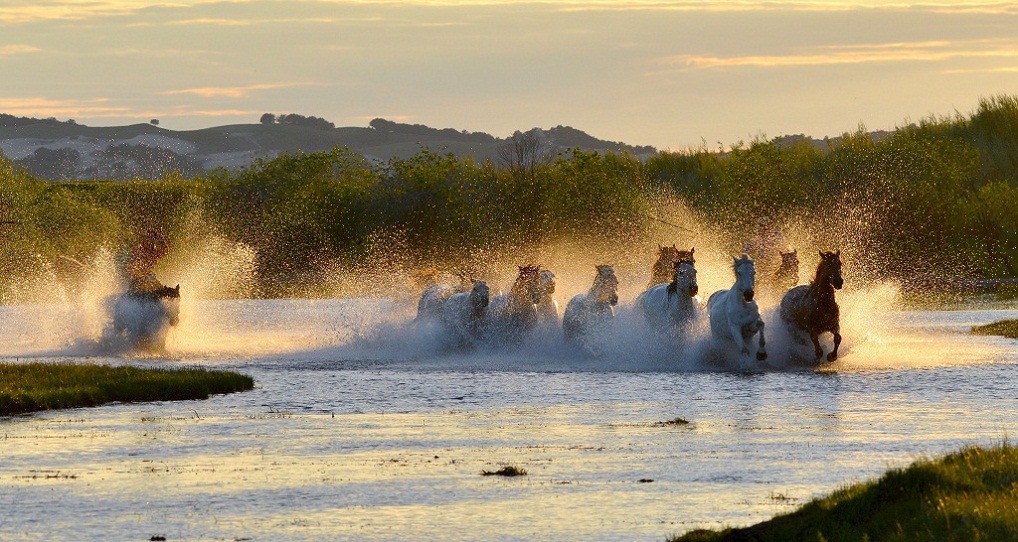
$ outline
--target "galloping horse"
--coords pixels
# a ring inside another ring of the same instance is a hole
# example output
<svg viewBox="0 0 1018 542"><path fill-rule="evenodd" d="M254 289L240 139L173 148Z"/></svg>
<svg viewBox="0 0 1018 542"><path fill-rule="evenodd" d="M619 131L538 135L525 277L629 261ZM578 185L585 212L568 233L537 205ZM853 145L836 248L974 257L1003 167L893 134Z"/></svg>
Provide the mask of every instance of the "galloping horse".
<svg viewBox="0 0 1018 542"><path fill-rule="evenodd" d="M558 303L552 296L556 288L556 276L552 271L545 269L540 271L539 290L540 288L540 298L536 304L536 309L538 313L538 319L540 324L558 326Z"/></svg>
<svg viewBox="0 0 1018 542"><path fill-rule="evenodd" d="M695 320L700 309L695 298L698 292L697 273L692 261L681 260L673 263L673 274L671 282L655 285L639 295L633 303L642 313L650 325L659 331L675 331L684 332Z"/></svg>
<svg viewBox="0 0 1018 542"><path fill-rule="evenodd" d="M798 285L799 279L799 261L797 257L797 249L790 252L784 252L779 250L781 257L781 263L774 275L772 281L773 287L780 292L784 292Z"/></svg>
<svg viewBox="0 0 1018 542"><path fill-rule="evenodd" d="M834 348L827 356L827 361L834 362L838 356L838 349L842 340L840 333L840 310L835 298L835 290L843 287L842 264L839 250L835 252L825 251L819 252L820 260L812 284L795 287L788 291L781 300L780 311L781 316L791 332L804 332L808 334L815 348L815 361L819 361L824 354L819 342L819 334L826 332L832 332Z"/></svg>
<svg viewBox="0 0 1018 542"><path fill-rule="evenodd" d="M486 318L487 309L489 305L490 291L486 282L479 280L472 280L472 286L470 291L453 294L446 300L442 307L442 321L461 347L470 345L479 338Z"/></svg>
<svg viewBox="0 0 1018 542"><path fill-rule="evenodd" d="M694 247L687 251L679 250L674 244L670 247L658 245L658 257L652 267L650 284L646 287L649 289L656 285L670 282L673 276L675 263L685 259L695 266Z"/></svg>
<svg viewBox="0 0 1018 542"><path fill-rule="evenodd" d="M540 266L519 266L519 273L508 294L499 295L491 301L488 312L488 325L494 338L506 343L519 344L527 332L534 328L538 321L538 314L535 306L540 300Z"/></svg>
<svg viewBox="0 0 1018 542"><path fill-rule="evenodd" d="M733 268L736 278L734 285L729 290L720 290L711 295L707 303L712 335L715 339L727 343L733 343L739 351L741 365L744 370L751 365L750 346L753 335L759 333L759 345L756 355L757 360L765 360L767 356L765 345L764 327L754 295L755 271L753 260L744 253L741 258L733 258Z"/></svg>
<svg viewBox="0 0 1018 542"><path fill-rule="evenodd" d="M617 291L618 280L611 265L597 265L593 285L586 294L578 294L571 298L567 305L563 318L563 327L564 335L567 340L581 340L585 336L602 328L614 318L613 306L617 305L618 299Z"/></svg>

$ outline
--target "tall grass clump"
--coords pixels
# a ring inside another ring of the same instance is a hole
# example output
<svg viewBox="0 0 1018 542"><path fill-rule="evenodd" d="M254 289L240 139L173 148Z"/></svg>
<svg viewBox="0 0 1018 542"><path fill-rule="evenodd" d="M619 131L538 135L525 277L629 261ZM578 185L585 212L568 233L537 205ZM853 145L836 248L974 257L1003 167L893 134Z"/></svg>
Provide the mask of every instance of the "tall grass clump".
<svg viewBox="0 0 1018 542"><path fill-rule="evenodd" d="M675 542L824 540L829 542L871 540L892 541L939 541L1013 540L1018 527L1018 449L1006 443L990 448L970 447L936 460L921 460L904 469L892 469L876 481L854 485L835 492L829 496L809 502L796 511L750 527L720 531L698 530L670 539Z"/></svg>
<svg viewBox="0 0 1018 542"><path fill-rule="evenodd" d="M127 366L116 367L101 365L41 363L13 364L0 364L0 415L7 416L43 410L96 406L112 402L154 401L206 399L212 395L249 390L253 388L253 380L248 376L232 372L207 370L203 368L165 369L149 369Z"/></svg>

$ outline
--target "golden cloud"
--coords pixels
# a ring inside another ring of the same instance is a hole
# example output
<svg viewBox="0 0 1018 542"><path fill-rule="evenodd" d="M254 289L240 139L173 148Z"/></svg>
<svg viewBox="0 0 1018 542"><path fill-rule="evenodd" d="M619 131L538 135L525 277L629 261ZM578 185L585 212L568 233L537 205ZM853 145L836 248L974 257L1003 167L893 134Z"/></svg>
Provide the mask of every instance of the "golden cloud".
<svg viewBox="0 0 1018 542"><path fill-rule="evenodd" d="M294 82L290 83L266 83L242 86L226 87L206 87L172 90L161 92L165 95L175 95L188 94L208 98L228 97L229 98L239 98L247 96L256 91L312 86L323 86L319 83L305 82Z"/></svg>
<svg viewBox="0 0 1018 542"><path fill-rule="evenodd" d="M40 51L42 50L37 47L27 45L15 44L0 46L0 56L28 53Z"/></svg>
<svg viewBox="0 0 1018 542"><path fill-rule="evenodd" d="M805 54L733 56L727 57L704 55L676 55L660 59L660 63L679 67L682 71L721 68L762 68L902 62L931 62L951 60L961 58L1009 58L1018 57L1018 44L976 40L967 42L934 41L818 47Z"/></svg>

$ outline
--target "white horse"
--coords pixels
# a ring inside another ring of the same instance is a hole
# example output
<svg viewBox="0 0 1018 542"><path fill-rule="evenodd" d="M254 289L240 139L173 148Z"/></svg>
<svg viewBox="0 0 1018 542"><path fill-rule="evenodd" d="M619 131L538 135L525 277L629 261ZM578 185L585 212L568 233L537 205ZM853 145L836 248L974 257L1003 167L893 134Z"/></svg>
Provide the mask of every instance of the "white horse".
<svg viewBox="0 0 1018 542"><path fill-rule="evenodd" d="M750 346L753 335L759 333L759 345L756 355L757 360L765 360L767 356L765 345L764 327L754 295L755 271L753 260L744 253L741 258L733 258L733 269L737 279L731 289L718 291L711 295L707 303L712 336L723 343L734 344L739 352L741 369L748 369L752 364L750 350Z"/></svg>
<svg viewBox="0 0 1018 542"><path fill-rule="evenodd" d="M697 272L693 264L688 260L681 260L673 263L673 277L671 282L655 285L639 295L634 302L637 308L644 316L649 324L658 331L686 333L698 317L699 307L696 297L698 292Z"/></svg>
<svg viewBox="0 0 1018 542"><path fill-rule="evenodd" d="M613 307L618 303L617 287L619 282L611 265L599 265L595 267L597 272L592 286L586 294L578 294L571 298L566 307L563 318L563 329L566 340L583 341L585 337L608 326L614 317Z"/></svg>
<svg viewBox="0 0 1018 542"><path fill-rule="evenodd" d="M442 322L459 346L463 347L474 343L479 337L484 324L490 297L489 287L486 282L479 280L473 280L471 290L467 292L460 292L449 296L442 306L441 315Z"/></svg>
<svg viewBox="0 0 1018 542"><path fill-rule="evenodd" d="M536 304L539 324L543 326L558 326L559 321L558 310L558 303L552 296L556 288L556 277L554 273L549 270L545 269L540 271L539 276L539 284L540 298Z"/></svg>
<svg viewBox="0 0 1018 542"><path fill-rule="evenodd" d="M460 274L461 285L452 285L440 283L435 283L431 284L424 289L418 302L416 320L419 321L432 319L433 320L441 319L445 302L452 296L456 294L469 291L472 286L471 282Z"/></svg>

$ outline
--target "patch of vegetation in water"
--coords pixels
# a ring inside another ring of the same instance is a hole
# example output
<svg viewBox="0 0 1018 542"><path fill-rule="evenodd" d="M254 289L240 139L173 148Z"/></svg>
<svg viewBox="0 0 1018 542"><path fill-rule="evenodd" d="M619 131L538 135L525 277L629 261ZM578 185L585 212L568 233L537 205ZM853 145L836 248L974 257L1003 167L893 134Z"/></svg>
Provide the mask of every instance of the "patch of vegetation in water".
<svg viewBox="0 0 1018 542"><path fill-rule="evenodd" d="M251 390L254 384L252 377L233 372L208 370L203 368L168 369L80 364L37 363L0 363L0 415L7 416L46 410L97 406L112 402L156 401L206 399L212 395Z"/></svg>
<svg viewBox="0 0 1018 542"><path fill-rule="evenodd" d="M1001 336L1014 339L1018 339L1018 320L1004 320L988 324L973 327L972 333L978 335L988 335Z"/></svg>
<svg viewBox="0 0 1018 542"><path fill-rule="evenodd" d="M525 476L528 474L526 470L516 466L510 465L511 466L506 466L496 471L481 470L481 476L504 476L508 477Z"/></svg>
<svg viewBox="0 0 1018 542"><path fill-rule="evenodd" d="M795 511L746 528L731 528L720 531L698 530L667 539L672 542L824 540L828 541L871 540L894 541L1012 540L1018 530L1018 450L1006 442L993 448L970 447L935 460L920 460L903 469L891 469L876 481L852 485L823 498L813 500Z"/></svg>

